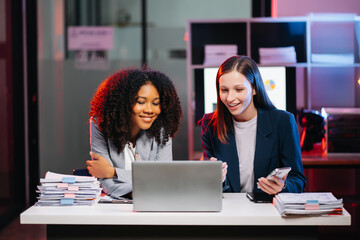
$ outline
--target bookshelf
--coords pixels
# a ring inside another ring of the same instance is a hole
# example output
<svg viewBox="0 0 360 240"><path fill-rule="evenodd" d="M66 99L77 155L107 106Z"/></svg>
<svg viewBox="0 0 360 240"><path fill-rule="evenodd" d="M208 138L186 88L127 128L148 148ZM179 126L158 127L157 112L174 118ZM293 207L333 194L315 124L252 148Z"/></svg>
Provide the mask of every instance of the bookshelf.
<svg viewBox="0 0 360 240"><path fill-rule="evenodd" d="M322 107L360 107L360 96L356 93L360 87L357 82L360 75L359 47L360 37L360 17L352 14L341 14L331 15L325 14L315 16L272 18L267 18L200 20L187 20L187 32L188 36L187 47L188 110L187 114L188 128L188 151L189 159L199 159L201 155L200 127L196 127L196 120L200 116L194 116L197 105L195 97L196 88L203 84L203 70L208 67L219 67L204 65L204 45L227 44L233 44L237 46L239 55L246 55L254 59L259 65L259 47L281 47L294 46L296 53L296 63L282 64L274 64L274 66L296 67L296 77L301 75L302 79L295 79L301 87L296 90L302 100L296 104L298 108L313 109L317 110ZM326 85L327 91L319 91Z"/></svg>

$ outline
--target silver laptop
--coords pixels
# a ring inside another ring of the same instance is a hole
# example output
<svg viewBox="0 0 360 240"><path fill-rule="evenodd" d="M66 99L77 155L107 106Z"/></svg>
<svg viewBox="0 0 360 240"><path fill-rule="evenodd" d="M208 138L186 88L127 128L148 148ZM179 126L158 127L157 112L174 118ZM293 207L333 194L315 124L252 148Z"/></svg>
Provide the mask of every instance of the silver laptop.
<svg viewBox="0 0 360 240"><path fill-rule="evenodd" d="M183 161L161 162L132 162L132 169L133 193L133 207L134 211L221 211L222 205L222 163L219 161L194 161Z"/></svg>

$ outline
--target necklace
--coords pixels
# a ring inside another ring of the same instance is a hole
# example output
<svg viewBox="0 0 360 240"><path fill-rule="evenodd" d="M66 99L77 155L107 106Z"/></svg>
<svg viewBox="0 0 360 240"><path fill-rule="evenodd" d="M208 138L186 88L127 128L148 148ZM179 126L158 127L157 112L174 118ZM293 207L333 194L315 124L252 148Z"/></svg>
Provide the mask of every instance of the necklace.
<svg viewBox="0 0 360 240"><path fill-rule="evenodd" d="M135 154L136 156L135 149L135 148L132 143L128 143L128 145L133 157L134 160L135 158Z"/></svg>

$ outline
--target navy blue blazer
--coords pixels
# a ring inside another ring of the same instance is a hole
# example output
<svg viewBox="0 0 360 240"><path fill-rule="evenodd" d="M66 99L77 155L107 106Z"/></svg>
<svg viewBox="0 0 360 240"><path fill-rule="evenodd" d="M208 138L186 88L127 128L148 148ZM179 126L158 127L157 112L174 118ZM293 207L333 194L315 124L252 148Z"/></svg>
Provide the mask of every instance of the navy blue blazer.
<svg viewBox="0 0 360 240"><path fill-rule="evenodd" d="M285 188L281 191L295 193L302 192L306 184L306 179L303 173L303 166L301 158L301 151L299 139L299 135L295 119L292 113L276 109L270 110L264 110L258 109L257 122L256 143L254 161L254 192L261 191L257 186L257 178L265 177L274 169L280 167L291 167L292 169L287 177ZM208 123L213 113L204 115L201 127L201 133L203 153L204 159L208 159L214 157L227 163L228 169L224 187L224 192L241 192L240 180L239 163L234 132L231 128L228 133L228 144L224 144L220 142L214 129L213 125Z"/></svg>

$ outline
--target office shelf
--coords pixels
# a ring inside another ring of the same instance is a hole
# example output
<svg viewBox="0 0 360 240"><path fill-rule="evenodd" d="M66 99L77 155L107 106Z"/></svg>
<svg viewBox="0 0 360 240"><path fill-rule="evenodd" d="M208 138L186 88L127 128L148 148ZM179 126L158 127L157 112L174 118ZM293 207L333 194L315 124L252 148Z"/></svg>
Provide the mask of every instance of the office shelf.
<svg viewBox="0 0 360 240"><path fill-rule="evenodd" d="M307 109L316 109L320 107L353 107L359 107L356 98L355 87L360 74L360 63L359 59L360 49L359 45L360 39L360 18L353 14L339 14L333 15L321 14L301 17L268 18L232 19L224 20L220 19L214 20L188 20L187 27L188 38L187 45L187 70L188 92L188 135L189 139L188 146L190 159L198 158L201 151L199 127L196 127L195 110L195 86L203 83L203 75L201 71L208 67L219 67L204 65L204 46L210 44L231 44L236 45L238 49L237 54L250 56L261 66L276 66L295 67L297 72L303 72L303 95L304 103L298 103L300 107ZM286 47L294 45L296 53L296 63L280 64L259 64L259 47ZM326 62L312 62L313 57L323 57L322 53L326 55L332 54L333 58ZM337 96L345 96L341 102L333 98L333 91L338 91ZM324 83L330 91L323 91L318 97L318 90L324 88ZM337 61L340 57L346 61Z"/></svg>

